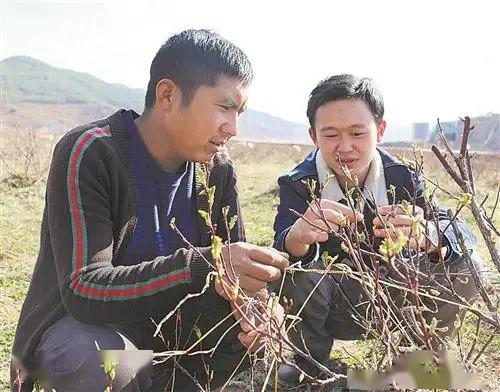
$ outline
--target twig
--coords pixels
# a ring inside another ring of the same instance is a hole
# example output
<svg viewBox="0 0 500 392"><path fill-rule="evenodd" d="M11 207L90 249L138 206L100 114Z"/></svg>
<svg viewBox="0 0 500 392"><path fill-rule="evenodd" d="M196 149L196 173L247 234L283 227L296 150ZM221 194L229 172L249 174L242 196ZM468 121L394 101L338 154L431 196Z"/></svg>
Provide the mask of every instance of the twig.
<svg viewBox="0 0 500 392"><path fill-rule="evenodd" d="M480 351L474 359L472 363L474 365L480 357L484 352L489 345L493 340L496 335L497 337L497 333L493 333Z"/></svg>
<svg viewBox="0 0 500 392"><path fill-rule="evenodd" d="M481 319L478 318L476 324L476 328L474 338L469 351L465 359L465 361L469 361L470 357L471 357L476 345L478 339L481 320Z"/></svg>
<svg viewBox="0 0 500 392"><path fill-rule="evenodd" d="M500 185L499 183L497 190L496 199L495 204L491 212L491 214L489 218L491 220L493 220L494 214L498 205L500 194Z"/></svg>
<svg viewBox="0 0 500 392"><path fill-rule="evenodd" d="M439 135L441 140L447 151L454 160L457 158L455 154L451 148L444 134L440 121L439 117L437 120L439 131Z"/></svg>
<svg viewBox="0 0 500 392"><path fill-rule="evenodd" d="M466 155L468 150L467 151L467 147L469 136L469 134L473 127L471 129L471 121L470 117L466 116L462 119L463 125L464 123L462 138L461 143L460 156L464 159Z"/></svg>
<svg viewBox="0 0 500 392"><path fill-rule="evenodd" d="M156 337L160 331L164 323L170 319L184 303L188 301L189 299L198 297L204 294L209 287L210 283L211 277L215 272L211 272L207 275L205 285L199 293L191 293L186 295L162 320L158 323L155 331L152 337Z"/></svg>
<svg viewBox="0 0 500 392"><path fill-rule="evenodd" d="M261 389L261 392L265 392L266 387L269 382L270 376L272 371L275 370L275 363L276 361L274 357L270 365Z"/></svg>
<svg viewBox="0 0 500 392"><path fill-rule="evenodd" d="M488 309L492 314L495 319L497 319L496 309L488 295L485 289L479 276L473 261L470 253L466 246L464 238L456 223L457 222L452 222L452 226L456 236L457 236L463 255L467 263L470 272L476 286L480 294ZM452 211L448 209L448 216L452 218L453 214Z"/></svg>
<svg viewBox="0 0 500 392"><path fill-rule="evenodd" d="M452 168L446 159L442 154L440 150L436 147L438 146L432 145L431 149L444 167L447 172L455 181L460 187L462 183L462 182L461 178L459 176Z"/></svg>
<svg viewBox="0 0 500 392"><path fill-rule="evenodd" d="M436 146L432 146L431 149L450 175L463 191L472 195L470 208L479 229L484 239L493 262L500 273L500 256L495 244L495 242L492 238L491 233L492 224L488 224L486 214L479 205L475 197L469 181L465 172L463 162L454 153L453 155L456 164L461 174L461 177L454 171ZM468 137L468 132L464 132L464 136ZM449 147L443 135L445 145ZM468 128L466 123L464 128Z"/></svg>
<svg viewBox="0 0 500 392"><path fill-rule="evenodd" d="M484 205L488 198L489 198L489 194L486 194L483 200L480 204L480 206L483 210L484 209Z"/></svg>
<svg viewBox="0 0 500 392"><path fill-rule="evenodd" d="M173 361L176 367L178 367L181 372L186 376L194 383L196 387L199 392L205 392L205 390L193 376L181 365L177 359L173 358Z"/></svg>

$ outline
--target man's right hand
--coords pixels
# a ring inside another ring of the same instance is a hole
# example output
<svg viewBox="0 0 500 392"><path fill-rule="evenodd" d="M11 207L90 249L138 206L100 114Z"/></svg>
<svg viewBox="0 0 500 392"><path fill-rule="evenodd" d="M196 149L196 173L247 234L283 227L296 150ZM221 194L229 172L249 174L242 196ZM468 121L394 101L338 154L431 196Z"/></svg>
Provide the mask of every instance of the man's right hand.
<svg viewBox="0 0 500 392"><path fill-rule="evenodd" d="M345 223L346 217L351 224L359 222L363 219L363 214L358 211L354 211L348 206L324 198L320 202L320 208L314 203L310 205L304 215L305 220L301 218L297 219L285 238L285 248L290 255L296 257L302 257L307 253L311 244L318 242L322 243L327 241L329 236L329 229L327 223L335 231ZM325 219L322 218L323 214Z"/></svg>
<svg viewBox="0 0 500 392"><path fill-rule="evenodd" d="M226 274L234 281L238 276L239 287L248 292L257 292L266 288L269 283L278 280L281 276L281 271L288 266L288 255L280 252L272 248L263 247L243 242L238 242L226 245L222 249L222 255L225 266ZM215 287L218 294L226 298L227 297L220 281L216 280Z"/></svg>

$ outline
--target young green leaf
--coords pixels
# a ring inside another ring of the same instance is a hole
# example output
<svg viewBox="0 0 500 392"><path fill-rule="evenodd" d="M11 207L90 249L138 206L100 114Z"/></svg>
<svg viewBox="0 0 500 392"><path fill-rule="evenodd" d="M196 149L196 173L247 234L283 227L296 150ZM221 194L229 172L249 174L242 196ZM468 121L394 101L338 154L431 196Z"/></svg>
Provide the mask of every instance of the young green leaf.
<svg viewBox="0 0 500 392"><path fill-rule="evenodd" d="M212 209L214 202L215 194L216 190L216 186L215 185L209 188L208 200L209 204L210 211Z"/></svg>
<svg viewBox="0 0 500 392"><path fill-rule="evenodd" d="M406 200L402 200L401 204L401 208L402 208L404 214L408 215L412 215L412 205Z"/></svg>
<svg viewBox="0 0 500 392"><path fill-rule="evenodd" d="M394 239L390 237L384 238L381 243L379 250L380 254L389 259L391 259L397 254L401 252L408 241L408 237L399 233L398 238Z"/></svg>
<svg viewBox="0 0 500 392"><path fill-rule="evenodd" d="M230 218L229 223L228 225L230 230L232 230L236 223L238 219L238 217L239 216L235 215Z"/></svg>
<svg viewBox="0 0 500 392"><path fill-rule="evenodd" d="M214 260L218 260L222 251L222 247L223 243L221 238L220 237L216 235L212 235L212 250L211 248L213 258Z"/></svg>
<svg viewBox="0 0 500 392"><path fill-rule="evenodd" d="M469 193L462 193L460 197L459 198L459 206L462 207L469 207L471 203L472 199L472 195Z"/></svg>
<svg viewBox="0 0 500 392"><path fill-rule="evenodd" d="M204 220L207 226L210 227L211 225L210 218L208 212L202 210L198 210L198 213Z"/></svg>
<svg viewBox="0 0 500 392"><path fill-rule="evenodd" d="M200 328L196 325L193 327L196 337L199 339L201 339L202 336Z"/></svg>
<svg viewBox="0 0 500 392"><path fill-rule="evenodd" d="M207 179L205 174L203 170L199 168L197 168L196 173L196 178L199 183L206 186L207 184Z"/></svg>

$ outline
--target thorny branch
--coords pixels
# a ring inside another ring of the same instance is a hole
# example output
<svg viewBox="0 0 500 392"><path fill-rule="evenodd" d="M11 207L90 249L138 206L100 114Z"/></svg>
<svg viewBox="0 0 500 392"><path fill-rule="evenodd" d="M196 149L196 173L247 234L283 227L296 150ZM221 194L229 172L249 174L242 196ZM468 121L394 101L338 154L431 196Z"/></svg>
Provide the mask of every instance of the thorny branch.
<svg viewBox="0 0 500 392"><path fill-rule="evenodd" d="M452 333L434 315L439 304L453 305L465 312L471 312L477 319L475 337L463 359L473 365L484 352L492 338L474 355L483 326L493 326L493 336L499 332L498 305L489 295L484 281L476 270L458 226L458 215L463 208L469 208L487 244L492 260L499 270L498 254L493 237L498 232L493 223L493 216L498 203L500 186L491 215L486 213L485 202L478 202L473 179L474 175L467 140L473 127L465 116L463 137L459 154L454 152L440 131L446 151L458 169L455 169L435 145L432 150L444 168L467 196L464 203L464 195L455 195L448 189L444 189L435 181L428 179L435 187L434 192L422 195L427 205L428 219L424 225L411 227L410 232L386 238L380 242L369 231L370 222L363 222L352 228L350 221L338 228L328 222L321 207L321 195L309 185L310 205L315 207L316 217L323 220L329 237L339 242L343 252L342 258L323 254L324 268L307 269L295 264L288 268L285 275L296 273L317 273L322 275L320 281L328 276L340 275L358 282L364 298L363 307L351 306L352 317L366 330L367 337L375 338L374 359L356 357L357 366L370 366L381 370L410 348L436 350L448 347L451 342L446 336ZM212 277L223 282L223 289L234 310L231 315L237 315L252 327L260 331L263 344L255 353L247 351L247 355L265 364L268 370L263 390L269 381L272 370L280 363L288 364L303 372L305 378L317 384L324 385L346 376L337 374L315 360L309 352L301 350L292 343L286 333L301 321L300 315L305 304L293 313L291 306L286 306L287 329L283 329L283 321L276 318L272 304L281 299L281 294L259 298L249 297L225 269L232 268L231 257L225 261L220 253L214 260ZM428 225L433 223L440 228L438 249L445 244L443 232L450 227L455 231L473 280L489 312L457 293L453 281L466 279L459 273L450 271L442 254L438 252L435 267L442 266L444 278L438 281L432 269L422 268L429 263L426 250L410 246L414 237L422 232L427 241ZM366 209L383 222L371 194L360 188L356 178L349 177L353 191L348 192L348 205L353 211ZM438 188L457 202L457 208L448 215L448 225L439 227L432 196ZM202 351L194 351L198 344L217 328L218 324L186 349L165 351L161 357L213 353L217 347L206 348ZM306 373L288 358L287 352L291 351L317 367L327 378L322 379ZM423 171L423 155L414 152L414 181L419 177L428 178ZM421 202L414 193L408 205L399 206L393 201L393 208L401 208L409 215L415 214L416 205ZM324 229L296 211L291 210L293 214L320 230ZM217 231L211 223L210 210L206 220L213 238L216 239ZM204 168L204 193L211 194L207 179L210 173ZM230 230L229 218L226 214L225 229L229 236ZM394 231L390 224L384 223L383 230ZM161 322L171 317L188 297ZM201 296L210 283L208 279Z"/></svg>

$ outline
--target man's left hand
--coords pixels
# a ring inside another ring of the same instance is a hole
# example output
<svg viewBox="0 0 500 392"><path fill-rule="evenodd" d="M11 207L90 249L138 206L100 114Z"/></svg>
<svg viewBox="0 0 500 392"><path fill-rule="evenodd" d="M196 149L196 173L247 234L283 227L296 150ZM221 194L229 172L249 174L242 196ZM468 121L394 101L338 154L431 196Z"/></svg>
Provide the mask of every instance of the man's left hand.
<svg viewBox="0 0 500 392"><path fill-rule="evenodd" d="M266 340L270 338L269 334L276 336L278 333L276 330L277 326L283 326L284 314L284 310L282 306L271 297L266 303L261 301L261 302L250 310L242 309L245 313L244 316L237 314L241 319L240 326L242 330L238 335L238 338L243 345L252 352L256 352L266 344ZM269 328L269 323L276 327L274 329ZM284 333L284 329L282 328L279 333L280 333Z"/></svg>

